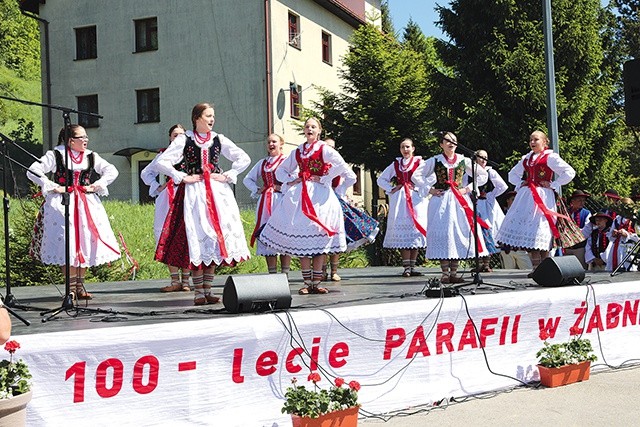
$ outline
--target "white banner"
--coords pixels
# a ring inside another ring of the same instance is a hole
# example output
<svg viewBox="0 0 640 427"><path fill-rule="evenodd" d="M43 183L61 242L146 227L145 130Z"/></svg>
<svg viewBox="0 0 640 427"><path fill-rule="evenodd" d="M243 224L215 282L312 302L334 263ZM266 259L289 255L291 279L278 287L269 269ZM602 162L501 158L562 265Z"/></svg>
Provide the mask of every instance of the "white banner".
<svg viewBox="0 0 640 427"><path fill-rule="evenodd" d="M509 387L538 379L535 353L541 348L540 331L545 329L552 337L549 342L566 341L572 326L580 326L593 345L599 359L613 365L639 356L640 330L638 326L640 289L637 283L623 283L553 288L439 299L429 299L318 310L292 310L288 312L136 326L124 326L14 337L22 345L17 354L26 360L33 375L34 397L28 407L28 425L67 426L74 423L88 423L98 426L129 425L133 426L182 425L251 426L291 426L290 416L281 414L284 393L295 376L304 385L311 370L321 370L321 385L328 387L335 375L363 385L359 395L364 412L381 413L438 401L446 397L459 397Z"/></svg>

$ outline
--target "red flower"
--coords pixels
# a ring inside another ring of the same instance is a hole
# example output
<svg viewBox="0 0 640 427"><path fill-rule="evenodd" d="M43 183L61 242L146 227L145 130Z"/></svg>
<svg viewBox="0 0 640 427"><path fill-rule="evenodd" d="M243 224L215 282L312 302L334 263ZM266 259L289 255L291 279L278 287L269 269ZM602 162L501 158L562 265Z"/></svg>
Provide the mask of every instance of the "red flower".
<svg viewBox="0 0 640 427"><path fill-rule="evenodd" d="M570 329L570 335L579 335L581 332L581 328L577 326L572 326Z"/></svg>
<svg viewBox="0 0 640 427"><path fill-rule="evenodd" d="M361 387L359 383L358 382L354 380L354 381L349 382L349 388L357 392L358 391L359 391Z"/></svg>
<svg viewBox="0 0 640 427"><path fill-rule="evenodd" d="M15 353L16 350L20 348L20 344L16 341L14 340L10 340L12 341L7 341L4 347L4 349L10 353L11 354Z"/></svg>
<svg viewBox="0 0 640 427"><path fill-rule="evenodd" d="M541 330L539 336L541 340L545 341L549 338L549 334L545 330Z"/></svg>
<svg viewBox="0 0 640 427"><path fill-rule="evenodd" d="M320 375L316 372L311 372L308 377L308 381L312 381L314 384L320 381L321 379Z"/></svg>
<svg viewBox="0 0 640 427"><path fill-rule="evenodd" d="M346 381L342 378L339 377L335 379L335 383L336 387L341 387L345 382Z"/></svg>

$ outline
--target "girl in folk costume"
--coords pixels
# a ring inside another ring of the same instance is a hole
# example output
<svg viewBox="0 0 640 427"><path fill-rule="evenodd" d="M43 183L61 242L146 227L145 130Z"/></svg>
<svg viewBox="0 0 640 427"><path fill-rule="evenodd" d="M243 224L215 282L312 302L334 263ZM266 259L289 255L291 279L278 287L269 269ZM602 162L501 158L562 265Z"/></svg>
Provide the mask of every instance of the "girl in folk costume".
<svg viewBox="0 0 640 427"><path fill-rule="evenodd" d="M118 175L117 169L97 154L87 149L88 139L85 129L78 125L70 125L66 133L63 127L58 137L59 145L49 151L37 162L31 164L27 177L39 186L45 198L42 212L41 245L35 253L44 264L60 265L64 275L66 271L65 240L65 206L62 201L66 185L70 194L69 215L69 283L76 299L91 299L92 295L85 290L84 283L86 268L111 262L120 258L119 247L109 222L108 216L98 196L108 196L108 185L112 183ZM101 177L92 183L91 177L94 172ZM49 180L45 174L53 172L53 179ZM65 142L65 133L70 137ZM65 162L65 152L69 156Z"/></svg>
<svg viewBox="0 0 640 427"><path fill-rule="evenodd" d="M400 152L402 156L398 158L382 172L377 181L378 186L384 190L389 198L389 209L383 247L393 249L400 249L404 271L401 276L407 277L423 275L415 267L419 249L427 246L427 209L428 203L426 196L429 189L422 189L415 185L412 178L423 161L420 156L414 156L415 147L411 139L406 138L400 144Z"/></svg>
<svg viewBox="0 0 640 427"><path fill-rule="evenodd" d="M502 244L525 249L529 254L534 270L549 254L554 238L560 237L556 224L557 219L555 192L560 190L561 186L569 183L575 175L575 170L551 150L548 149L549 140L545 133L535 130L530 137L529 145L532 151L524 156L509 172L508 179L517 189L517 194L510 208L507 212L496 239Z"/></svg>
<svg viewBox="0 0 640 427"><path fill-rule="evenodd" d="M610 229L613 219L610 215L605 212L600 212L594 215L590 215L589 220L593 226L586 242L585 251L585 261L588 265L588 269L592 271L605 271L607 262L605 252L608 246Z"/></svg>
<svg viewBox="0 0 640 427"><path fill-rule="evenodd" d="M477 164L486 171L488 175L488 179L486 183L478 188L477 212L478 216L484 220L490 228L482 228L483 235L489 254L495 254L500 252L495 243L495 238L504 218L504 214L496 199L507 190L508 186L495 169L487 165L488 159L488 153L484 150L479 150L475 152ZM483 265L479 267L481 272L491 272L490 261L490 256L484 256L481 259Z"/></svg>
<svg viewBox="0 0 640 427"><path fill-rule="evenodd" d="M614 219L608 237L610 241L605 253L605 257L607 262L606 267L606 271L612 271L617 268L634 245L638 240L638 236L635 231L633 220L618 213ZM626 271L636 271L637 267L629 258L622 267ZM628 197L620 198L620 204L633 204L632 200Z"/></svg>
<svg viewBox="0 0 640 427"><path fill-rule="evenodd" d="M282 183L276 179L275 172L285 159L282 151L285 140L277 134L270 134L267 140L267 146L268 156L257 163L245 177L243 181L244 185L250 190L253 198L258 198L256 214L256 225L251 237L251 246L253 247L261 229L270 217L273 209L282 196ZM277 273L277 261L278 253L258 241L257 244L256 255L265 256L269 274ZM291 257L285 254L280 254L281 273L289 274Z"/></svg>
<svg viewBox="0 0 640 427"><path fill-rule="evenodd" d="M342 210L337 197L331 186L332 179L341 175L345 181L339 185L343 188L349 188L356 180L355 174L337 151L320 141L319 137L322 129L319 121L315 118L309 118L305 123L304 132L307 141L293 151L276 171L276 179L288 185L279 205L275 207L259 238L265 244L271 247L274 251L300 257L302 276L306 286L299 290L299 294L328 293L327 289L319 286L322 279L322 265L326 254L342 252L346 250L346 243Z"/></svg>
<svg viewBox="0 0 640 427"><path fill-rule="evenodd" d="M238 174L245 170L251 162L249 156L224 135L211 132L215 122L214 108L210 104L200 103L192 109L192 121L194 130L178 136L157 159L157 170L173 179L178 186L164 226L156 252L156 259L163 263L191 269L195 292L194 305L215 304L221 299L211 293L216 265L231 265L249 258L249 252L239 211L231 185L236 182ZM220 154L230 160L232 164L230 171L223 171L219 166ZM184 161L185 172L179 171L173 166Z"/></svg>
<svg viewBox="0 0 640 427"><path fill-rule="evenodd" d="M429 191L432 195L428 209L428 221L426 258L439 260L442 272L441 283L460 283L464 281L457 273L460 259L475 257L475 248L477 243L479 257L488 255L482 232L478 229L477 233L472 232L474 223L473 208L468 194L473 190L473 183L465 186L463 180L465 174L476 177L477 186L482 186L487 182L488 176L486 169L476 166L474 176L471 159L455 153L457 146L457 137L452 132L444 132L438 141L444 153L427 159L418 169L412 179L421 187L428 183L434 183ZM479 216L476 220L478 227L488 228L487 224Z"/></svg>
<svg viewBox="0 0 640 427"><path fill-rule="evenodd" d="M153 161L142 170L140 176L144 183L150 187L149 191L149 195L155 198L154 231L154 235L156 242L156 247L159 242L160 236L163 229L167 214L175 196L175 186L171 177L164 184L160 184L156 178L160 175L156 169L158 154ZM189 281L190 277L190 270L187 268L182 268L172 265L168 265L171 280L170 284L161 288L162 292L190 291ZM170 128L169 133L171 143L177 136L185 133L184 127L180 124L176 124ZM180 170L185 164L173 165Z"/></svg>
<svg viewBox="0 0 640 427"><path fill-rule="evenodd" d="M333 179L331 184L340 202L343 213L346 239L347 243L347 251L351 251L365 244L372 243L379 231L378 222L362 210L352 206L346 193L339 193L338 189L344 191L348 190L340 185L343 179L340 175ZM337 272L339 264L339 253L329 255L331 274L330 278L333 281L340 281L341 279ZM322 265L323 281L330 279L327 272L326 260ZM331 147L335 149L335 140L328 138L324 142Z"/></svg>

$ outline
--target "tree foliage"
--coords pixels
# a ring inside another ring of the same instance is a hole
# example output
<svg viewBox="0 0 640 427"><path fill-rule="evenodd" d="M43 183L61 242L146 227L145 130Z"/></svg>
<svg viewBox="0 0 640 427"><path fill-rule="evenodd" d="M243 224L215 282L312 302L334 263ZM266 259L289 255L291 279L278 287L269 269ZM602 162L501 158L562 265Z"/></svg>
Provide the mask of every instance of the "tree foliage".
<svg viewBox="0 0 640 427"><path fill-rule="evenodd" d="M623 44L628 56L636 59L640 58L640 0L613 0L613 5L616 9L618 13L618 19L620 26L620 34L619 41Z"/></svg>
<svg viewBox="0 0 640 427"><path fill-rule="evenodd" d="M336 140L342 154L349 162L365 165L368 170L381 171L398 155L399 143L403 137L411 137L418 145L426 140L430 124L424 120L428 102L424 61L416 52L401 45L391 37L381 32L374 26L364 25L354 33L349 50L344 59L341 75L345 82L342 95L323 90L321 102L316 105L324 119L324 126L328 134Z"/></svg>
<svg viewBox="0 0 640 427"><path fill-rule="evenodd" d="M16 0L0 0L0 63L10 69L16 71L21 78L31 80L38 79L40 75L40 52L39 31L38 26L36 21L21 14Z"/></svg>
<svg viewBox="0 0 640 427"><path fill-rule="evenodd" d="M512 158L528 152L528 135L537 128L546 130L546 91L542 2L535 0L504 0L489 2L481 0L453 0L448 7L437 7L443 31L450 36L450 42L438 41L437 47L448 72L433 72L432 107L441 117L433 117L440 128L457 131L461 141L474 148L486 148L493 159L505 164L504 172L512 166ZM604 60L607 47L613 43L605 25L607 17L598 0L573 1L557 0L553 2L553 27L560 154L578 171L574 186L600 190L602 176L606 174L622 190L628 190L631 184L627 160L617 155L628 144L614 118L620 114L610 100L615 96L619 79L619 64L611 64Z"/></svg>

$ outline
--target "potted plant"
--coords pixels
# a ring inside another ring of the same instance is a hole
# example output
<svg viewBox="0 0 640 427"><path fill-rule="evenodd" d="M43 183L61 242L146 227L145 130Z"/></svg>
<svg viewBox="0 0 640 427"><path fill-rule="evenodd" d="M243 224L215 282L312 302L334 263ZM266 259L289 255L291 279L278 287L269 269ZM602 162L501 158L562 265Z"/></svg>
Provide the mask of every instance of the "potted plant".
<svg viewBox="0 0 640 427"><path fill-rule="evenodd" d="M26 405L31 399L31 375L25 362L21 359L14 361L14 353L20 348L20 344L16 341L12 340L5 343L4 349L9 352L9 360L3 359L0 363L0 427L9 426L13 427L20 426L24 426L26 422Z"/></svg>
<svg viewBox="0 0 640 427"><path fill-rule="evenodd" d="M545 331L540 331L540 337L544 342L543 348L538 351L536 355L539 359L538 363L541 385L549 387L554 387L564 385L589 379L591 362L597 360L596 356L592 354L593 350L590 340L582 337L581 336L579 327L571 327L570 332L571 338L568 342L564 342L551 344L547 341L549 334Z"/></svg>
<svg viewBox="0 0 640 427"><path fill-rule="evenodd" d="M322 426L343 427L355 427L357 423L359 405L357 401L360 384L356 381L352 381L347 384L343 378L336 378L333 385L328 389L319 388L318 383L322 380L318 372L312 372L307 379L313 383L313 389L308 389L303 385L298 385L295 376L292 380L292 386L288 388L285 394L285 403L281 412L291 414L294 427L318 427Z"/></svg>

